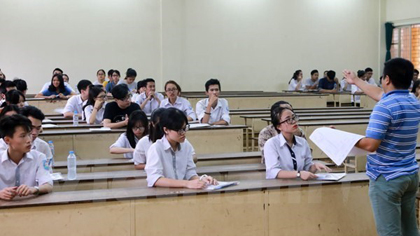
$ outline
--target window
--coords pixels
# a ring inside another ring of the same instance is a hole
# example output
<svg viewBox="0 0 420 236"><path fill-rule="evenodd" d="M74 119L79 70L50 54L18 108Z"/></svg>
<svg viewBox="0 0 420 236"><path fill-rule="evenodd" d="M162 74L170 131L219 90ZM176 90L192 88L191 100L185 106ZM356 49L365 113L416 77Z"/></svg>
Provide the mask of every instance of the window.
<svg viewBox="0 0 420 236"><path fill-rule="evenodd" d="M411 60L415 67L416 68L420 68L420 23L415 25L405 26L394 28L393 32L393 36L391 48L391 58L397 57L401 57L406 59Z"/></svg>

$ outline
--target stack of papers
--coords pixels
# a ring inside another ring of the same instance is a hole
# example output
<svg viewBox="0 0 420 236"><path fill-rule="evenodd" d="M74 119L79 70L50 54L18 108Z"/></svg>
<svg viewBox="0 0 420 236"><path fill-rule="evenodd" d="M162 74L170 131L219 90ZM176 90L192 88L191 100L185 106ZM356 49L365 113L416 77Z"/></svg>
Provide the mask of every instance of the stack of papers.
<svg viewBox="0 0 420 236"><path fill-rule="evenodd" d="M224 182L220 181L219 180L218 185L211 185L207 186L206 190L216 190L224 188L231 186L237 185L240 183L236 181L230 182Z"/></svg>

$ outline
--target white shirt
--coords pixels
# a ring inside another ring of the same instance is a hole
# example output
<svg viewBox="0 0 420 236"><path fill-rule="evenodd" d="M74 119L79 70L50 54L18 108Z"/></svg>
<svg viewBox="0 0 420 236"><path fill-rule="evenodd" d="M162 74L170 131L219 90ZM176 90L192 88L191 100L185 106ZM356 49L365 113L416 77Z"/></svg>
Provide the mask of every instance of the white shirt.
<svg viewBox="0 0 420 236"><path fill-rule="evenodd" d="M114 147L127 148L132 148L128 139L125 132L119 136L119 137L116 142L109 147L110 149ZM125 158L129 159L133 158L133 153L125 153L124 156ZM134 136L136 144L138 141L139 140L135 137Z"/></svg>
<svg viewBox="0 0 420 236"><path fill-rule="evenodd" d="M53 155L49 146L48 143L43 140L39 138L36 138L32 143L32 150L35 150L45 155L47 159L53 158ZM8 149L8 146L3 139L0 139L0 153Z"/></svg>
<svg viewBox="0 0 420 236"><path fill-rule="evenodd" d="M48 88L51 84L51 82L46 82L43 86L40 92L41 93L48 89ZM64 82L65 87L67 87L71 92L75 92L75 90L66 82Z"/></svg>
<svg viewBox="0 0 420 236"><path fill-rule="evenodd" d="M192 118L193 120L197 120L196 115L190 103L187 99L181 97L177 97L176 101L175 102L173 106L169 101L169 98L167 98L161 101L160 108L168 108L173 107L178 109L184 112L186 116L188 116Z"/></svg>
<svg viewBox="0 0 420 236"><path fill-rule="evenodd" d="M293 79L291 79L290 84L288 86L288 90L292 91L297 90L295 89L299 86L297 85L300 85L300 87L301 88L297 89L301 91L304 90L304 85L301 83L303 82L302 79L299 83L297 80Z"/></svg>
<svg viewBox="0 0 420 236"><path fill-rule="evenodd" d="M126 84L129 89L130 92L134 90L137 90L137 83L134 81L130 84L127 83L125 79L121 80L117 83L120 84Z"/></svg>
<svg viewBox="0 0 420 236"><path fill-rule="evenodd" d="M101 83L97 80L92 83L94 86L99 86L97 85L103 86L103 83Z"/></svg>
<svg viewBox="0 0 420 236"><path fill-rule="evenodd" d="M230 122L229 109L227 100L222 98L218 98L217 104L215 108L211 107L209 123L211 124L216 122L222 120L226 121L229 125ZM197 116L200 124L205 114L206 107L208 106L209 99L207 98L208 99L203 99L198 102L197 101L196 108Z"/></svg>
<svg viewBox="0 0 420 236"><path fill-rule="evenodd" d="M140 139L136 145L133 155L133 157L134 165L145 164L147 159L146 155L152 143L149 139L149 135L146 135Z"/></svg>
<svg viewBox="0 0 420 236"><path fill-rule="evenodd" d="M95 120L94 124L101 124L103 120L103 116L105 109L106 102L104 102L103 106L97 111ZM84 110L83 109L85 119L87 123L87 124L91 124L90 121L89 121L93 111L94 106L93 105L89 105L87 106L86 106Z"/></svg>
<svg viewBox="0 0 420 236"><path fill-rule="evenodd" d="M278 134L267 141L264 146L264 153L266 169L266 179L275 179L281 170L292 171L294 170L293 162L291 154L287 146L287 142L282 134ZM308 171L313 164L312 159L310 148L307 142L304 138L294 136L296 142L291 148L295 154L297 165L297 170L300 171L304 170Z"/></svg>
<svg viewBox="0 0 420 236"><path fill-rule="evenodd" d="M374 78L372 76L368 81L369 84L376 85L377 87L377 85Z"/></svg>
<svg viewBox="0 0 420 236"><path fill-rule="evenodd" d="M28 187L39 186L48 183L53 186L53 182L51 177L49 171L44 168L44 164L46 164L46 159L45 155L39 152L32 150L24 155L18 165L9 159L7 150L2 152L0 160L0 189L16 186L16 169L19 168L20 185L27 185Z"/></svg>
<svg viewBox="0 0 420 236"><path fill-rule="evenodd" d="M352 89L352 85L348 83L347 82L347 87L346 84L346 80L344 79L342 79L340 83L341 86L340 87L341 91L351 91Z"/></svg>
<svg viewBox="0 0 420 236"><path fill-rule="evenodd" d="M313 79L309 78L307 79L306 80L304 86L305 90L307 85L308 86L309 86L318 85L319 80L318 78L315 82L311 80ZM318 89L317 86L316 87L315 89Z"/></svg>
<svg viewBox="0 0 420 236"><path fill-rule="evenodd" d="M158 140L153 144L152 144L147 153L147 159L145 169L147 176L147 181L148 187L153 187L155 183L159 178L163 177L172 179L183 180L190 180L193 176L197 176L196 170L196 166L193 161L194 150L191 144L186 140L179 145L178 149L174 151L165 136L163 138Z"/></svg>
<svg viewBox="0 0 420 236"><path fill-rule="evenodd" d="M152 98L151 100L147 101L146 105L141 109L147 114L151 114L154 110L158 109L160 104L159 103L156 99ZM137 97L135 102L139 105L141 106L141 105L147 98L145 91L138 96ZM161 102L164 100L164 96L163 95L159 93L155 93L155 95Z"/></svg>
<svg viewBox="0 0 420 236"><path fill-rule="evenodd" d="M362 90L360 88L353 84L352 86L351 84L351 94L355 94L355 92L362 92ZM353 97L352 95L351 102L361 103L360 102L360 97L362 96L358 95L354 95ZM366 81L363 82L367 83Z"/></svg>
<svg viewBox="0 0 420 236"><path fill-rule="evenodd" d="M63 110L62 113L78 111L78 114L82 114L83 110L82 109L84 105L85 103L86 105L87 100L85 101L82 100L81 95L77 95L70 97L67 101L66 105Z"/></svg>

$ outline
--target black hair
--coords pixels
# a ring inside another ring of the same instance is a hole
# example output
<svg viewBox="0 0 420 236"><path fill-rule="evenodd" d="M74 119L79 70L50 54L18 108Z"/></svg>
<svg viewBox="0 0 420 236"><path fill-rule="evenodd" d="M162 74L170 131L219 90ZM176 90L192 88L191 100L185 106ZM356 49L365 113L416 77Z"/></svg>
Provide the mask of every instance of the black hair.
<svg viewBox="0 0 420 236"><path fill-rule="evenodd" d="M178 90L179 94L181 92L181 88L178 83L172 80L170 80L166 82L164 88L166 92L166 88L168 84L172 84L176 86Z"/></svg>
<svg viewBox="0 0 420 236"><path fill-rule="evenodd" d="M416 80L415 82L414 80L413 86L411 91L414 95L416 93L416 89L420 86L420 80Z"/></svg>
<svg viewBox="0 0 420 236"><path fill-rule="evenodd" d="M221 90L221 86L219 80L217 79L212 78L208 80L205 84L206 93L207 92L208 92L210 85L217 85L219 86L219 90Z"/></svg>
<svg viewBox="0 0 420 236"><path fill-rule="evenodd" d="M132 68L128 68L126 72L126 76L125 79L129 77L135 77L137 76L137 72L133 69Z"/></svg>
<svg viewBox="0 0 420 236"><path fill-rule="evenodd" d="M273 121L273 120L276 119L275 115L276 117L275 109L282 106L283 105L288 105L293 108L291 104L289 102L285 101L279 101L275 103L271 106L270 111L271 121ZM274 128L278 131L275 125ZM273 124L274 126L274 123L272 122Z"/></svg>
<svg viewBox="0 0 420 236"><path fill-rule="evenodd" d="M332 80L334 80L336 75L335 71L331 70L330 69L327 73L327 77Z"/></svg>
<svg viewBox="0 0 420 236"><path fill-rule="evenodd" d="M273 111L272 110L271 121L275 129L279 132L281 131L277 129L277 127L280 123L280 119L282 114L285 110L289 110L293 112L295 112L289 108L285 107L277 106L279 107L275 107Z"/></svg>
<svg viewBox="0 0 420 236"><path fill-rule="evenodd" d="M163 111L163 112L160 117L160 120L157 128L160 130L160 137L156 135L156 138L159 139L163 137L164 132L164 128L166 128L172 130L177 131L183 128L184 125L188 125L188 120L184 112L176 108L168 108Z"/></svg>
<svg viewBox="0 0 420 236"><path fill-rule="evenodd" d="M297 80L297 79L299 75L302 71L303 70L296 70L293 75L291 79L289 81L289 85L290 83L292 80L292 79Z"/></svg>
<svg viewBox="0 0 420 236"><path fill-rule="evenodd" d="M145 80L141 80L137 82L137 90L138 90L143 87L147 87L146 86Z"/></svg>
<svg viewBox="0 0 420 236"><path fill-rule="evenodd" d="M147 87L147 83L151 82L155 83L155 80L152 78L147 78L143 80L144 84L144 87Z"/></svg>
<svg viewBox="0 0 420 236"><path fill-rule="evenodd" d="M152 112L151 117L149 124L149 141L153 142L154 143L158 138L156 137L163 137L163 133L161 131L158 127L162 113L165 111L165 108L159 108L157 109L156 109Z"/></svg>
<svg viewBox="0 0 420 236"><path fill-rule="evenodd" d="M26 132L30 132L32 128L32 124L30 120L26 117L19 114L15 114L15 115L4 117L0 120L0 137L4 139L6 136L9 137L13 137L17 127L22 127Z"/></svg>
<svg viewBox="0 0 420 236"><path fill-rule="evenodd" d="M413 64L409 61L405 59L401 58L393 58L384 63L383 76L388 76L393 85L396 89L407 89L410 87L413 76L414 68Z"/></svg>
<svg viewBox="0 0 420 236"><path fill-rule="evenodd" d="M14 82L15 83L17 90L21 91L22 92L26 91L28 88L27 89L27 84L25 80L21 79L14 79L13 83Z"/></svg>
<svg viewBox="0 0 420 236"><path fill-rule="evenodd" d="M13 104L9 104L11 105L6 105L2 110L0 114L0 117L4 117L7 112L14 111L18 114L19 114L20 110L20 109L17 105Z"/></svg>
<svg viewBox="0 0 420 236"><path fill-rule="evenodd" d="M117 70L113 70L113 71L112 75L114 73L118 74L119 77L121 77L120 72Z"/></svg>
<svg viewBox="0 0 420 236"><path fill-rule="evenodd" d="M53 75L55 71L59 71L62 75L63 74L63 70L59 68L55 68L53 71Z"/></svg>
<svg viewBox="0 0 420 236"><path fill-rule="evenodd" d="M312 75L316 73L320 74L319 73L318 70L314 69L316 70L313 70L309 73Z"/></svg>
<svg viewBox="0 0 420 236"><path fill-rule="evenodd" d="M147 116L144 112L140 110L135 110L137 111L134 111L130 114L127 126L126 133L127 138L132 148L135 148L136 146L135 136L133 132L133 128L135 127L138 122L140 122L144 128L144 133L143 131L142 137L148 134L149 131L148 126L148 120Z"/></svg>
<svg viewBox="0 0 420 236"><path fill-rule="evenodd" d="M118 84L113 88L111 92L114 98L120 100L125 98L129 93L129 89L127 85L125 84Z"/></svg>
<svg viewBox="0 0 420 236"><path fill-rule="evenodd" d="M20 110L20 114L26 117L28 117L30 116L41 121L45 119L45 115L44 114L41 110L36 107L32 106L25 106Z"/></svg>
<svg viewBox="0 0 420 236"><path fill-rule="evenodd" d="M101 69L100 68L97 72L97 76L99 73L99 72L103 72L104 75L106 75L106 74L105 70Z"/></svg>
<svg viewBox="0 0 420 236"><path fill-rule="evenodd" d="M25 102L26 100L26 99L23 93L17 90L11 90L6 93L5 98L6 102L3 103L2 106L3 107L7 105L13 104L15 105L19 104L20 97L22 96Z"/></svg>
<svg viewBox="0 0 420 236"><path fill-rule="evenodd" d="M65 75L68 79L68 82L70 80L69 76L66 74L62 74L63 80L64 82L64 77Z"/></svg>
<svg viewBox="0 0 420 236"><path fill-rule="evenodd" d="M372 68L368 67L364 70L365 73L369 72L373 72Z"/></svg>
<svg viewBox="0 0 420 236"><path fill-rule="evenodd" d="M86 90L91 84L92 86L92 82L88 80L80 80L77 85L77 88L80 93L82 90Z"/></svg>
<svg viewBox="0 0 420 236"><path fill-rule="evenodd" d="M366 72L367 71L362 70L358 70L357 73L357 77L360 78L364 76Z"/></svg>
<svg viewBox="0 0 420 236"><path fill-rule="evenodd" d="M16 85L13 81L9 80L7 80L4 82L4 86L5 88L16 87Z"/></svg>
<svg viewBox="0 0 420 236"><path fill-rule="evenodd" d="M60 84L58 88L58 89L60 93L64 93L66 91L63 78L62 75L58 74L56 74L52 76L51 83L48 88L48 90L52 92L56 92L57 88L55 88L53 84L53 80L55 77L59 80Z"/></svg>
<svg viewBox="0 0 420 236"><path fill-rule="evenodd" d="M96 97L102 92L104 92L106 95L106 91L105 91L102 86L96 86L90 85L89 88L89 94L88 99L86 103L82 108L82 111L84 111L86 107L90 105L94 106ZM84 116L85 112L83 112L83 120L87 119Z"/></svg>
<svg viewBox="0 0 420 236"><path fill-rule="evenodd" d="M419 71L416 69L414 69L414 73L419 74Z"/></svg>
<svg viewBox="0 0 420 236"><path fill-rule="evenodd" d="M115 70L112 69L108 70L107 74L109 78L110 77L111 77L114 71Z"/></svg>

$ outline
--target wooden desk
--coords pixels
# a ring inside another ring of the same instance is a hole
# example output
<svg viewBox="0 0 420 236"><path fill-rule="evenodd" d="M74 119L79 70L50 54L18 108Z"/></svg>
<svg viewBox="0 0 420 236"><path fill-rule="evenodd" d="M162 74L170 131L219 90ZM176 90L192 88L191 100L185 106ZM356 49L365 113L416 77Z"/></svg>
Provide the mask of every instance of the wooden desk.
<svg viewBox="0 0 420 236"><path fill-rule="evenodd" d="M92 131L85 129L63 130L44 131L39 137L46 141L53 140L55 149L55 161L65 161L69 151L74 150L79 160L119 157L123 155L114 155L109 153L109 146L112 145L125 130L121 129L117 129L109 131ZM243 130L247 126L239 125L231 125L229 126L218 126L195 128L190 129L187 134L187 138L194 147L197 154L216 153L243 152Z"/></svg>
<svg viewBox="0 0 420 236"><path fill-rule="evenodd" d="M67 99L53 99L33 98L29 98L26 100L28 103L28 105L34 106L40 109L44 114L49 113L57 113L53 110L57 109L61 109L64 108L67 102Z"/></svg>
<svg viewBox="0 0 420 236"><path fill-rule="evenodd" d="M168 188L147 188L143 187L116 189L110 189L70 192L59 192L33 198L8 202L0 201L2 229L4 235L51 235L58 236L78 235L82 232L86 235L131 235L243 235L247 236L262 235L275 235L280 233L284 235L337 235L337 231L341 235L375 235L375 225L368 196L368 179L365 174L349 174L339 182L304 181L296 180L251 180L243 181L237 186L211 192L196 190ZM49 224L46 231L45 219L54 219L54 224Z"/></svg>

